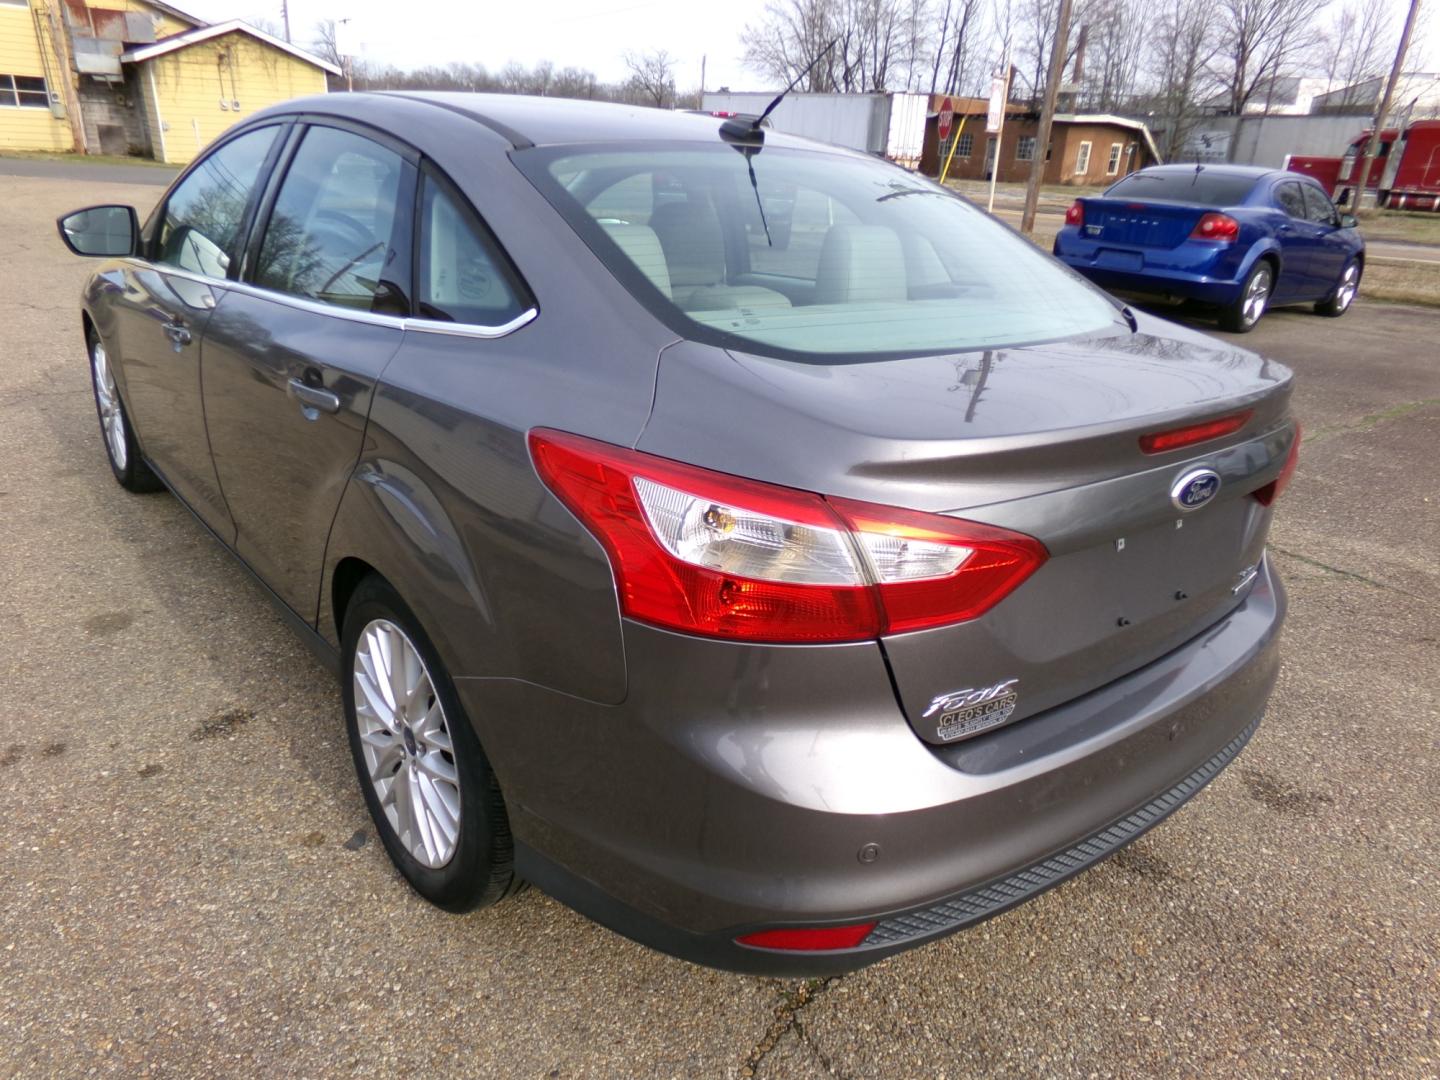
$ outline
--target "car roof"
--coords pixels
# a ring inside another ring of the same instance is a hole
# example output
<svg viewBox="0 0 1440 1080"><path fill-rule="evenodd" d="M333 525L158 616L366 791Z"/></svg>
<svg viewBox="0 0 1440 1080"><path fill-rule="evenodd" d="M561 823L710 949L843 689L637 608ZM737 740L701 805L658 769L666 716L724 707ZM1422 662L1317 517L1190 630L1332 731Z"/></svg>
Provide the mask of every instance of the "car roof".
<svg viewBox="0 0 1440 1080"><path fill-rule="evenodd" d="M721 119L710 115L609 102L503 94L487 94L456 92L401 92L364 94L377 102L399 98L431 104L472 118L504 136L515 148L560 144L631 141L667 141L718 142ZM766 130L766 145L788 145L821 148L844 154L844 149Z"/></svg>

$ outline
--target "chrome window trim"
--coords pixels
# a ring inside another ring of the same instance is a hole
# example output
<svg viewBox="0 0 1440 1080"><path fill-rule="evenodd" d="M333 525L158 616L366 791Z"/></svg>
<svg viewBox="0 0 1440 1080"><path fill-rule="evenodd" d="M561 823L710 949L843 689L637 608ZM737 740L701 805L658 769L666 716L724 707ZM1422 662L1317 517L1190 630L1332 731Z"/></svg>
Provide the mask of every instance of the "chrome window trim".
<svg viewBox="0 0 1440 1080"><path fill-rule="evenodd" d="M495 339L507 336L538 318L538 308L533 305L506 323L493 326L459 323L412 317L402 317L354 310L258 287L248 283L225 279L218 279L161 263L153 263L143 260L131 260L141 267L213 287L279 303L299 310L355 322L423 333L484 339Z"/></svg>

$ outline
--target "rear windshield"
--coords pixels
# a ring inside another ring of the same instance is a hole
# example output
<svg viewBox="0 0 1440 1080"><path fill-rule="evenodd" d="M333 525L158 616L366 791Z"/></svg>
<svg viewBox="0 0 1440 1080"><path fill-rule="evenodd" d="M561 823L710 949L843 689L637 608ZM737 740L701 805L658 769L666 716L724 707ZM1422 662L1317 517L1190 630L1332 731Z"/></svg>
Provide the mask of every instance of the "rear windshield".
<svg viewBox="0 0 1440 1080"><path fill-rule="evenodd" d="M1206 171L1183 170L1185 171L1138 172L1125 177L1107 190L1104 196L1167 202L1194 203L1223 207L1236 205L1245 201L1256 182L1255 178L1218 174Z"/></svg>
<svg viewBox="0 0 1440 1080"><path fill-rule="evenodd" d="M718 141L714 147L539 148L515 153L515 161L631 293L683 336L743 350L820 361L971 350L1049 340L1113 328L1119 320L1116 306L1040 251L945 189L886 163L857 156L769 146L749 157Z"/></svg>

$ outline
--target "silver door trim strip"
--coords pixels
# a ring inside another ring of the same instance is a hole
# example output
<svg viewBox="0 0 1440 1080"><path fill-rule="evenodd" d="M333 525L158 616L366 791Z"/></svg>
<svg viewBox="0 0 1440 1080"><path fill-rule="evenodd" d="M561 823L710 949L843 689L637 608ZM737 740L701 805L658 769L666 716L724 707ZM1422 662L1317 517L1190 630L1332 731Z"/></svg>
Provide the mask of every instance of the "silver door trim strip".
<svg viewBox="0 0 1440 1080"><path fill-rule="evenodd" d="M253 286L247 283L215 278L163 264L153 264L143 260L131 260L143 268L210 286L270 301L299 310L344 320L406 331L483 339L497 339L508 335L523 327L538 317L538 308L532 306L506 323L493 326L449 322L419 318L394 316L348 309Z"/></svg>

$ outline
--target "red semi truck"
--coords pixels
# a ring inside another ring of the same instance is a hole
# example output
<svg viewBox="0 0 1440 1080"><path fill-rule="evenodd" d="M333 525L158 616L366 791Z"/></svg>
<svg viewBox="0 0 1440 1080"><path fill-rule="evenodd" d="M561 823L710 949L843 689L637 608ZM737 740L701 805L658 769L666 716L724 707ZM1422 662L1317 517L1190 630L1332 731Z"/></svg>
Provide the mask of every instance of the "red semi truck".
<svg viewBox="0 0 1440 1080"><path fill-rule="evenodd" d="M1376 156L1371 163L1365 189L1376 192L1377 204L1388 208L1440 211L1440 120L1418 120L1407 125L1402 133L1396 129L1383 130ZM1338 203L1353 205L1359 160L1371 133L1366 131L1354 137L1342 157L1287 156L1285 168L1312 176L1336 195Z"/></svg>

